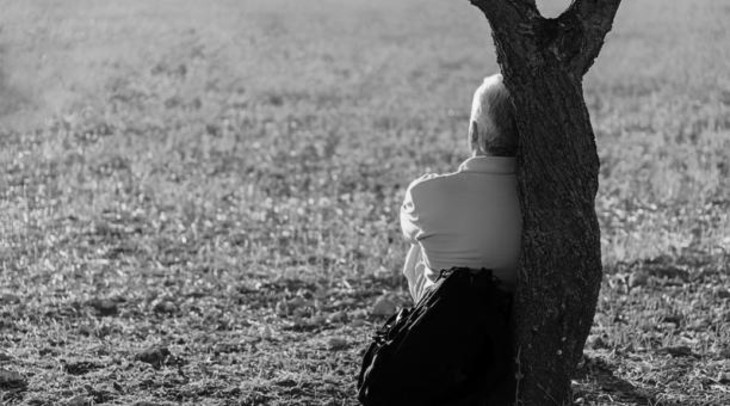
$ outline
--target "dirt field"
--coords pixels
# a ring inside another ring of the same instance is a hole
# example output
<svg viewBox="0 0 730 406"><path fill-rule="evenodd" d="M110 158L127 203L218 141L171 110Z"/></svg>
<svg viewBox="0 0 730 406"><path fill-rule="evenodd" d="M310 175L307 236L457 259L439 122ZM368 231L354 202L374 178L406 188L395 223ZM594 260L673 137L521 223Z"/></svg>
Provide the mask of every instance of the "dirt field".
<svg viewBox="0 0 730 406"><path fill-rule="evenodd" d="M307 0L123 1L0 0L0 357L0 405L356 405L354 381L363 347L382 318L372 314L376 302L408 305L407 289L400 272L406 249L396 218L406 185L421 173L451 171L467 156L466 133L471 93L482 77L497 70L486 20L465 0ZM725 0L625 0L603 52L585 80L585 94L596 132L602 164L597 210L601 221L605 278L595 322L574 388L577 405L730 405L730 7Z"/></svg>

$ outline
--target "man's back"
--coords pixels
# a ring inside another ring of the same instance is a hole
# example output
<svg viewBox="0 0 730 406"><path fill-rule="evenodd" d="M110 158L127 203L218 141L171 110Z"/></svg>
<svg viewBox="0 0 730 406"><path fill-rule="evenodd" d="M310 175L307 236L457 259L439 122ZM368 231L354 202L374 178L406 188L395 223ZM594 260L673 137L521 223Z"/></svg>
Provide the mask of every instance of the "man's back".
<svg viewBox="0 0 730 406"><path fill-rule="evenodd" d="M444 175L426 175L416 180L409 186L401 213L401 226L406 237L411 243L421 245L420 254L412 249L408 256L423 254L423 275L412 269L404 270L410 284L417 283L414 279L426 277L426 286L435 281L440 270L461 267L474 269L487 268L492 270L495 276L501 280L506 288L512 290L515 284L521 234L521 223L514 158L477 156L469 159L462 164L457 172ZM406 268L416 266L416 260L409 258L406 262Z"/></svg>

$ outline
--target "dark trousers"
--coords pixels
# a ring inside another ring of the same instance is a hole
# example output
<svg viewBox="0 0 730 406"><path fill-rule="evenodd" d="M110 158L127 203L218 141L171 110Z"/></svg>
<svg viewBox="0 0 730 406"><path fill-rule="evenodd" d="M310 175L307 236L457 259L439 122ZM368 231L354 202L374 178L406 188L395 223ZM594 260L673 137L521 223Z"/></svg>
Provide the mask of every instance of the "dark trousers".
<svg viewBox="0 0 730 406"><path fill-rule="evenodd" d="M365 354L358 380L358 397L362 404L369 406L481 406L509 405L514 392L512 327L510 323L513 294L500 289L500 283L489 270L473 270L465 268L453 268L442 272L440 278L424 294L414 308L404 310L393 316L378 330Z"/></svg>
<svg viewBox="0 0 730 406"><path fill-rule="evenodd" d="M480 275L487 273L490 283L496 285L496 290L492 286L484 291L494 295L493 299L486 301L485 315L489 328L489 341L486 345L493 356L489 358L493 361L486 366L488 371L482 390L469 397L448 406L509 406L513 405L516 386L514 362L513 337L513 326L511 320L513 301L513 293L500 288L501 282L487 270L452 269L447 271L442 271L439 279L445 278L451 272L470 272ZM439 284L427 288L424 296L433 288Z"/></svg>

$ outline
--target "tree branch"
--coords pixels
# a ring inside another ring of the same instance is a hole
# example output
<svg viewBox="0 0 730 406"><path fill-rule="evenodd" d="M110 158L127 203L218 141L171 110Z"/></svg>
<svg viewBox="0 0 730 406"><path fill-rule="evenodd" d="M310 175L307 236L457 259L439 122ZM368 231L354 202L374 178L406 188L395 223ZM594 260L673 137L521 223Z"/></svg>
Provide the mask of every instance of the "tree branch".
<svg viewBox="0 0 730 406"><path fill-rule="evenodd" d="M480 9L486 16L492 27L493 31L514 30L515 27L529 22L534 17L539 15L535 0L470 0L471 4Z"/></svg>
<svg viewBox="0 0 730 406"><path fill-rule="evenodd" d="M557 60L572 74L578 78L582 78L591 66L600 51L607 33L611 30L613 19L622 0L573 0L569 8L556 19L546 19L541 16L534 0L470 0L471 4L480 9L488 19L497 48L498 62L505 72L513 69L526 68L531 71L538 71L541 65L551 60Z"/></svg>
<svg viewBox="0 0 730 406"><path fill-rule="evenodd" d="M534 69L538 62L535 58L538 56L535 31L536 23L541 17L534 0L470 0L471 4L480 9L484 14L489 22L497 49L498 62L501 67L506 79L509 80L511 69Z"/></svg>
<svg viewBox="0 0 730 406"><path fill-rule="evenodd" d="M579 39L579 46L563 49L563 57L567 58L567 62L570 70L579 77L585 75L598 55L604 42L607 33L611 30L613 21L621 0L574 0L569 8L557 19L558 23L570 28L565 31L570 34L570 38L565 38L560 41L567 44ZM577 33L574 28L579 28L581 32Z"/></svg>

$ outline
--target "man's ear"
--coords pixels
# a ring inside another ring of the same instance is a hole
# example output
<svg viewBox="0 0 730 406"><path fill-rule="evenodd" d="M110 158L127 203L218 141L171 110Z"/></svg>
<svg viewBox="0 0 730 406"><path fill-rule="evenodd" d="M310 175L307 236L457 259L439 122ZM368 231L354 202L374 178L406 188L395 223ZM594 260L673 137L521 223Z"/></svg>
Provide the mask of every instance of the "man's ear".
<svg viewBox="0 0 730 406"><path fill-rule="evenodd" d="M477 145L478 143L478 125L476 121L472 120L470 123L469 132L469 139L471 144L473 145Z"/></svg>

